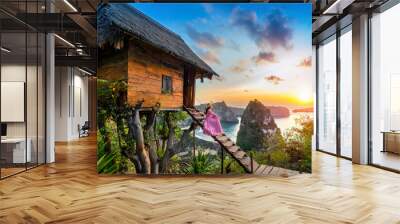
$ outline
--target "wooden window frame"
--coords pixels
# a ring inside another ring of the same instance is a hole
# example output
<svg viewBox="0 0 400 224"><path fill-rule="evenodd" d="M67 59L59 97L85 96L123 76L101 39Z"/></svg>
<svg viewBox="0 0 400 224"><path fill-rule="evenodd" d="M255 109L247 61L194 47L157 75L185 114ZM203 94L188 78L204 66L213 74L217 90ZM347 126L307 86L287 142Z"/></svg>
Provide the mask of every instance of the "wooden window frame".
<svg viewBox="0 0 400 224"><path fill-rule="evenodd" d="M173 83L172 76L164 75L162 75L161 92L162 94L171 95L172 95L173 91ZM168 82L165 81L168 80L169 80L170 84L170 88L168 88Z"/></svg>

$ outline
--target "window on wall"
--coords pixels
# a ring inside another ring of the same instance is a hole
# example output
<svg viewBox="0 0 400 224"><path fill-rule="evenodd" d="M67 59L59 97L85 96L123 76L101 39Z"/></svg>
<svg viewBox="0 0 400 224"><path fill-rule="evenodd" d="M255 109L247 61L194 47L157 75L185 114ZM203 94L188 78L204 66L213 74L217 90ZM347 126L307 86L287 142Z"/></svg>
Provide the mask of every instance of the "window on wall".
<svg viewBox="0 0 400 224"><path fill-rule="evenodd" d="M400 170L400 105L399 101L400 91L400 68L399 57L400 47L399 42L400 38L400 34L396 28L400 19L400 4L399 4L381 13L373 15L371 22L371 48L371 69L372 67L371 78L370 118L371 122L370 129L372 143L371 154L371 159L373 164L396 170Z"/></svg>
<svg viewBox="0 0 400 224"><path fill-rule="evenodd" d="M317 101L318 105L318 149L324 151L332 153L336 153L336 91L336 42L335 35L325 42L319 45L318 52L318 97Z"/></svg>
<svg viewBox="0 0 400 224"><path fill-rule="evenodd" d="M345 157L352 158L352 37L351 26L342 31L340 38L340 103L340 154Z"/></svg>
<svg viewBox="0 0 400 224"><path fill-rule="evenodd" d="M161 92L164 94L171 94L173 90L172 87L172 78L169 76L163 75L162 78L162 87Z"/></svg>

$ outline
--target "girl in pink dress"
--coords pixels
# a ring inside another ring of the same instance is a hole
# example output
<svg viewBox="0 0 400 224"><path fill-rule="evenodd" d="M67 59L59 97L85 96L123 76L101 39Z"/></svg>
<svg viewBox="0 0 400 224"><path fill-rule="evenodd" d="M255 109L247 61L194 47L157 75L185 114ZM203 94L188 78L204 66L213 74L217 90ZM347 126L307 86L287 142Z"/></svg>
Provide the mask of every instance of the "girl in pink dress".
<svg viewBox="0 0 400 224"><path fill-rule="evenodd" d="M223 131L218 115L213 112L210 104L208 104L205 112L206 116L204 120L203 126L203 130L204 134L212 136L216 136L221 134Z"/></svg>

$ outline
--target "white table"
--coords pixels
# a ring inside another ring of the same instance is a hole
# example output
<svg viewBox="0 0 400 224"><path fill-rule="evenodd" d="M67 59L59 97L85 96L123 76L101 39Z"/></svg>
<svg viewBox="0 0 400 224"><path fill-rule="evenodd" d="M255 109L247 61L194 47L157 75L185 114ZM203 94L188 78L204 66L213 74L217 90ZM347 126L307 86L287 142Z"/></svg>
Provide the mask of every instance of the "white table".
<svg viewBox="0 0 400 224"><path fill-rule="evenodd" d="M6 146L7 147L12 147L12 163L22 163L31 162L31 146L32 144L31 139L28 138L25 143L25 138L4 138L6 139L1 139L1 141L2 147ZM26 142L28 143L25 152L25 146Z"/></svg>

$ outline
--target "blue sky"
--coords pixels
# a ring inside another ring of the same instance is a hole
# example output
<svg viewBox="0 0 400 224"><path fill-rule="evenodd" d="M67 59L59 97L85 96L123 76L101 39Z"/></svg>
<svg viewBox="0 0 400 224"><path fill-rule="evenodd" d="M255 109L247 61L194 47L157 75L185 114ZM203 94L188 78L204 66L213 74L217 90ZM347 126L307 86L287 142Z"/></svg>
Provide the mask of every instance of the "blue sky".
<svg viewBox="0 0 400 224"><path fill-rule="evenodd" d="M181 36L188 45L222 77L219 79L207 80L203 83L197 83L196 90L196 103L216 102L224 100L231 105L245 107L249 100L258 99L266 105L306 106L312 105L313 87L313 79L311 69L311 56L312 52L311 43L311 4L222 3L132 3L131 5L174 32Z"/></svg>

